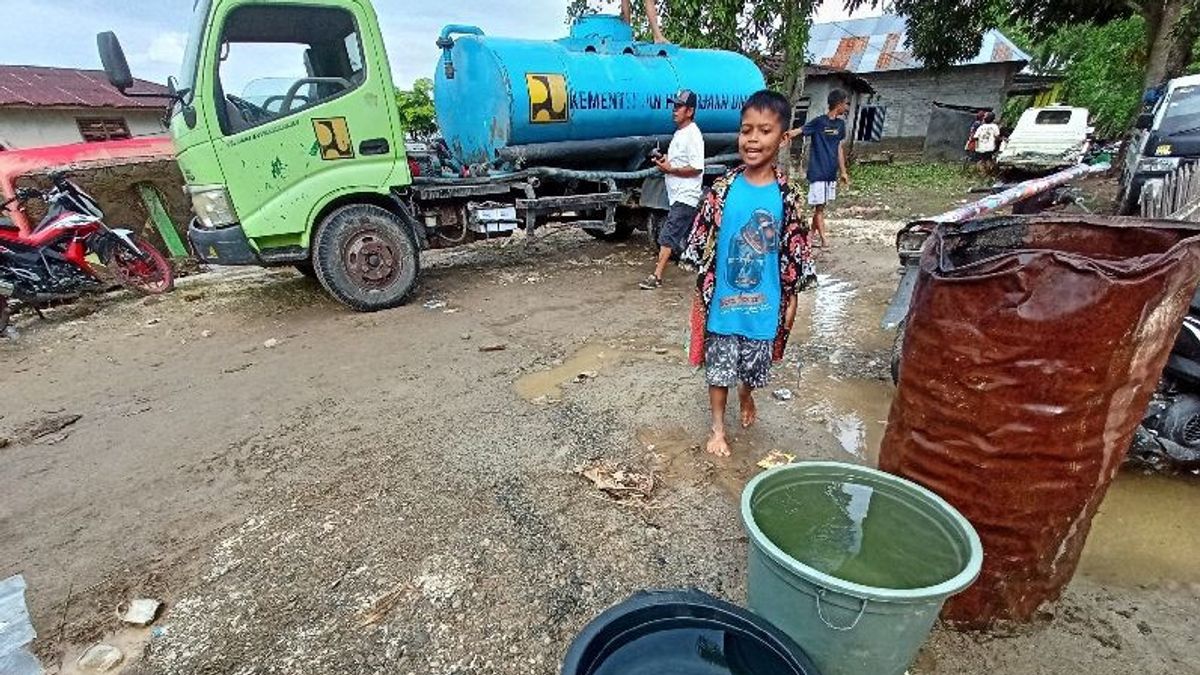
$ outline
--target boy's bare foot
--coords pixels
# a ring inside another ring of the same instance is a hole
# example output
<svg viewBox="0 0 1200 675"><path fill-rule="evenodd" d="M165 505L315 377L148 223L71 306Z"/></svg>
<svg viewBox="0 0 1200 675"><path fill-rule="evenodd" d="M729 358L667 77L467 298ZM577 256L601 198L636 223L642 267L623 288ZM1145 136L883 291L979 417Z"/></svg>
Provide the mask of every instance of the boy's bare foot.
<svg viewBox="0 0 1200 675"><path fill-rule="evenodd" d="M723 433L713 432L707 444L707 452L718 457L728 457L730 454L730 449Z"/></svg>
<svg viewBox="0 0 1200 675"><path fill-rule="evenodd" d="M745 390L739 392L741 415L741 423L743 428L750 428L757 420L757 409L751 391Z"/></svg>

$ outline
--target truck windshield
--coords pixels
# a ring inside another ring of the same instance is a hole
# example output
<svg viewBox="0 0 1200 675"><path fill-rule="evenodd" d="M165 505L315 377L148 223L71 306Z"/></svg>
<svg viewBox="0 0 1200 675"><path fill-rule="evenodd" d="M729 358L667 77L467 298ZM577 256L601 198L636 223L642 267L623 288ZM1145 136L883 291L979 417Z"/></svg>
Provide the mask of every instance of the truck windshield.
<svg viewBox="0 0 1200 675"><path fill-rule="evenodd" d="M1166 104L1166 109L1159 132L1162 136L1167 136L1200 132L1200 85L1178 87L1172 91Z"/></svg>
<svg viewBox="0 0 1200 675"><path fill-rule="evenodd" d="M213 0L193 0L193 15L180 72L178 87L178 91L185 100L190 102L193 94L202 42L211 6Z"/></svg>

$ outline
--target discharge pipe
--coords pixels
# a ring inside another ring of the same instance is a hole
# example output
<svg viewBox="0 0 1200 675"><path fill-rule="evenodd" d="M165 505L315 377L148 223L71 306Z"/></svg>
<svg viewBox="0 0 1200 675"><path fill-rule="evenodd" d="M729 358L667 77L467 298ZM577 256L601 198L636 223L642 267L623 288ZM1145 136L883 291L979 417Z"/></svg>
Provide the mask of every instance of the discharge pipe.
<svg viewBox="0 0 1200 675"><path fill-rule="evenodd" d="M1030 198L1090 174L1107 172L1111 164L1103 163L1094 165L1080 165L1043 177L1021 182L1001 192L991 195L928 219L929 221L941 223L957 223L972 219L987 213Z"/></svg>

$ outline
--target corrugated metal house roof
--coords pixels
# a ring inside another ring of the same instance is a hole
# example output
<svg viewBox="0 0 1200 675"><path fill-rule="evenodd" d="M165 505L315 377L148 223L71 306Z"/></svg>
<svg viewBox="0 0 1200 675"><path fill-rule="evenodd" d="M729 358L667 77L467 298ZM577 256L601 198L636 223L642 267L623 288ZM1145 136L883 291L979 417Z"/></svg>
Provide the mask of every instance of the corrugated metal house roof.
<svg viewBox="0 0 1200 675"><path fill-rule="evenodd" d="M850 71L861 75L878 72L924 68L923 63L905 48L907 25L905 17L886 14L882 16L814 24L811 29L808 53L812 63ZM982 47L978 55L957 65L978 65L992 63L1027 63L1031 58L998 30L993 29L984 34Z"/></svg>
<svg viewBox="0 0 1200 675"><path fill-rule="evenodd" d="M0 65L0 106L109 108L126 109L160 109L166 106L162 99L128 98L120 94L109 84L103 71L78 69L17 65ZM135 80L134 91L150 93L166 93L166 87L142 80Z"/></svg>

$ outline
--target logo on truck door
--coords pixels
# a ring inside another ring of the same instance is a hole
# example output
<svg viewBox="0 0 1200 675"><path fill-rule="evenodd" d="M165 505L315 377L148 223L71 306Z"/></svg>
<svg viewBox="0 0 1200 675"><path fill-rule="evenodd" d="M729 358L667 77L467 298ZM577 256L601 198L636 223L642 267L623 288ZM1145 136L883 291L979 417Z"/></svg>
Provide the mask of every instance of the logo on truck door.
<svg viewBox="0 0 1200 675"><path fill-rule="evenodd" d="M551 123L560 123L568 121L568 93L564 74L526 74L526 81L530 104L529 122L534 124Z"/></svg>
<svg viewBox="0 0 1200 675"><path fill-rule="evenodd" d="M314 118L312 121L316 138L317 148L322 160L334 160L354 158L354 149L345 117L336 117L334 118Z"/></svg>

